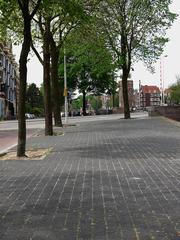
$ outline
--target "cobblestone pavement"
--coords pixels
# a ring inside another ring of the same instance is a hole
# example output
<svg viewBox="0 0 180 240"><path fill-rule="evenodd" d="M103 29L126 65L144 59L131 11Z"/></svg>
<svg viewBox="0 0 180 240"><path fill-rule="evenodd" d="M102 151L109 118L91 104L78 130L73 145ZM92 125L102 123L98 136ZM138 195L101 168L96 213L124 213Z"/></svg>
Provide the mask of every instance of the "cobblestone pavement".
<svg viewBox="0 0 180 240"><path fill-rule="evenodd" d="M164 240L180 240L180 128L161 118L102 121L81 124L76 126L66 127L64 136L45 137L41 136L29 138L27 148L33 147L44 148L52 146L53 150L44 160L36 161L0 161L0 240L59 240L64 239L71 240L75 239L84 240L91 239L122 240L149 240L153 239Z"/></svg>

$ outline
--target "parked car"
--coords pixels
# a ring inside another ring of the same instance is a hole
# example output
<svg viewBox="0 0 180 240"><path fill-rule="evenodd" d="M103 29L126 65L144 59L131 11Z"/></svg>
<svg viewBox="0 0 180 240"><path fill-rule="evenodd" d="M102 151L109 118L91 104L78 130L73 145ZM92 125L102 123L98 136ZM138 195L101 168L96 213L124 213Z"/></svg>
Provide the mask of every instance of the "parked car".
<svg viewBox="0 0 180 240"><path fill-rule="evenodd" d="M27 119L34 119L35 117L35 115L30 113L25 113L26 120Z"/></svg>
<svg viewBox="0 0 180 240"><path fill-rule="evenodd" d="M133 112L134 112L138 109L135 107L131 107L130 111Z"/></svg>

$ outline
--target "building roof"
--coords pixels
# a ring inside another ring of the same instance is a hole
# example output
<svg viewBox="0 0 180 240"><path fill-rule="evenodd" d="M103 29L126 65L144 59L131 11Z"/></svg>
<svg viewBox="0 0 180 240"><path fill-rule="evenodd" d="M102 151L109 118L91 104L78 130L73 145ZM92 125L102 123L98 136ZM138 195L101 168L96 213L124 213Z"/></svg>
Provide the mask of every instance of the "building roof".
<svg viewBox="0 0 180 240"><path fill-rule="evenodd" d="M147 86L149 85L142 86L141 84L141 89L143 93L160 93L160 91L159 87L155 86Z"/></svg>

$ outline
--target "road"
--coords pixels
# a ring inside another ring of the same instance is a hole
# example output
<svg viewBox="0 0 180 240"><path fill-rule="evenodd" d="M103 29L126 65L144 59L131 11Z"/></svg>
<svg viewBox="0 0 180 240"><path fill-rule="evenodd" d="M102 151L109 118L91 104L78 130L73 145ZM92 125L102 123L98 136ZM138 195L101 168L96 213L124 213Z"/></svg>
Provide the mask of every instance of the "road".
<svg viewBox="0 0 180 240"><path fill-rule="evenodd" d="M18 124L17 120L12 120L10 121L1 121L0 124L0 153L7 151L10 148L16 145L17 143L17 134ZM76 124L85 122L100 121L106 121L116 119L123 118L123 114L114 114L110 115L98 115L94 116L74 117L69 117L68 120L68 124ZM45 125L44 118L39 118L41 119L29 119L26 121L27 129L27 137L29 137L33 135L33 134L37 132L37 129L44 129ZM130 116L133 118L144 118L148 117L148 116L147 112L136 112L138 113L134 113ZM64 124L64 117L63 119L62 118Z"/></svg>
<svg viewBox="0 0 180 240"><path fill-rule="evenodd" d="M68 123L76 123L87 122L103 120L111 120L116 119L123 118L123 114L114 114L110 115L98 115L92 116L74 117L69 117L68 119ZM43 129L45 125L44 120L44 118L41 118L37 119L30 119L26 120L27 129ZM0 131L3 130L17 130L18 126L18 124L17 120L12 120L10 121L1 121L0 124ZM143 118L148 116L147 112L138 112L136 113L132 113L131 116L133 118ZM64 116L62 119L64 124Z"/></svg>

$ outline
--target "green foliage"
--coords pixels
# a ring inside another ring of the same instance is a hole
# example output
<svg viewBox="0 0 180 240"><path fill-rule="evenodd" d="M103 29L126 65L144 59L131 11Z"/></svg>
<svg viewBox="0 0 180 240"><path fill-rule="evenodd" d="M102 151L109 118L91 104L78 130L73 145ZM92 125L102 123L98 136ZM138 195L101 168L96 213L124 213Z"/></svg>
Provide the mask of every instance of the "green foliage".
<svg viewBox="0 0 180 240"><path fill-rule="evenodd" d="M83 103L83 99L82 96L79 96L77 99L73 100L71 104L71 108L74 110L78 110L78 109L82 108Z"/></svg>
<svg viewBox="0 0 180 240"><path fill-rule="evenodd" d="M88 110L96 110L101 109L102 105L102 103L101 96L89 95L90 96L86 96L86 104L87 102L89 106ZM71 104L71 108L74 110L78 110L82 108L83 106L83 97L81 94L77 99L73 100Z"/></svg>
<svg viewBox="0 0 180 240"><path fill-rule="evenodd" d="M114 97L114 106L113 105L113 95L110 95L110 96L107 102L107 107L113 108L113 107L119 107L119 95L116 93Z"/></svg>
<svg viewBox="0 0 180 240"><path fill-rule="evenodd" d="M40 117L44 115L44 109L42 108L36 107L34 107L31 109L31 113L38 117Z"/></svg>
<svg viewBox="0 0 180 240"><path fill-rule="evenodd" d="M39 90L42 96L44 97L44 87L42 82L41 84Z"/></svg>
<svg viewBox="0 0 180 240"><path fill-rule="evenodd" d="M102 101L100 97L100 96L91 95L90 97L89 95L89 100L88 101L91 107L91 109L97 110L102 108Z"/></svg>
<svg viewBox="0 0 180 240"><path fill-rule="evenodd" d="M175 103L176 104L180 104L180 76L177 76L177 80L175 84L173 84L170 88L171 92L170 96L171 98L171 102Z"/></svg>
<svg viewBox="0 0 180 240"><path fill-rule="evenodd" d="M9 41L13 43L14 45L18 45L22 43L23 39L23 16L22 11L21 11L17 0L5 0L7 1L1 0L0 3L0 39L8 42ZM30 1L32 0L29 1L30 6L29 7L31 13L35 5L37 1Z"/></svg>
<svg viewBox="0 0 180 240"><path fill-rule="evenodd" d="M98 12L96 14L99 24L99 26L105 34L107 42L114 52L118 63L120 68L125 62L127 65L127 67L131 68L131 64L135 61L143 61L149 68L156 61L163 52L163 48L168 39L165 37L166 31L171 26L177 15L173 13L169 10L169 6L172 1L170 0L131 0L127 1L111 0L106 0L104 1L100 1ZM122 45L123 41L125 44L124 49Z"/></svg>
<svg viewBox="0 0 180 240"><path fill-rule="evenodd" d="M44 29L44 24L47 19L50 21L50 26L51 24L50 30L55 43L57 47L61 48L66 38L73 28L74 29L83 19L83 21L86 19L87 15L84 10L82 2L78 0L61 0L63 1L55 0L43 0L41 5L41 9L40 10L34 19L33 32L33 36L38 42L41 41Z"/></svg>
<svg viewBox="0 0 180 240"><path fill-rule="evenodd" d="M36 85L36 84L33 83L27 86L26 101L26 112L34 113L35 114L39 116L40 115L42 115L43 111L43 96L40 90Z"/></svg>
<svg viewBox="0 0 180 240"><path fill-rule="evenodd" d="M105 40L97 32L94 25L90 22L82 25L77 29L71 33L71 34L67 39L66 43L67 49L67 71L68 83L69 87L74 89L76 86L80 91L80 92L84 91L88 92L93 91L97 93L103 93L111 87L112 79L112 71L114 70L114 66L111 53L106 46ZM63 65L61 65L60 72L62 76L63 70Z"/></svg>
<svg viewBox="0 0 180 240"><path fill-rule="evenodd" d="M1 0L0 3L0 39L5 41L8 40L9 36L10 36L9 32L13 33L12 29L13 29L17 26L18 22L17 19L19 19L19 17L16 18L16 21L11 21L14 19L17 12L20 13L18 6L15 0L9 0L5 1Z"/></svg>

